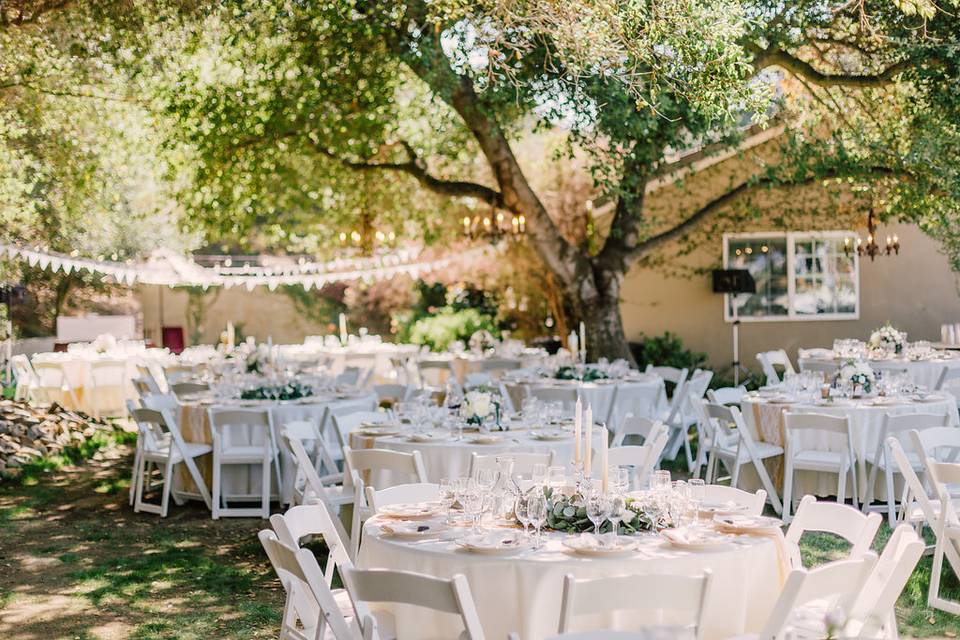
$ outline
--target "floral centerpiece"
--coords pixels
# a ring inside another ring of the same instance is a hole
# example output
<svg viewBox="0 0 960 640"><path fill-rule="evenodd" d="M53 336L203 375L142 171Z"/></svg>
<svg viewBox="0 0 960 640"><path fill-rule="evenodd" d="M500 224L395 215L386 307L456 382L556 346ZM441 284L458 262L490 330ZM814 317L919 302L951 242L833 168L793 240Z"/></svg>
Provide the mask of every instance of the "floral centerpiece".
<svg viewBox="0 0 960 640"><path fill-rule="evenodd" d="M838 386L848 385L854 390L859 386L863 393L867 394L871 393L875 380L875 376L871 367L865 361L859 361L849 360L840 368L835 377L835 384Z"/></svg>
<svg viewBox="0 0 960 640"><path fill-rule="evenodd" d="M606 379L610 377L603 371L595 367L586 367L580 370L575 366L566 365L558 368L554 375L554 379L565 380L579 380L585 382L590 382L602 379Z"/></svg>
<svg viewBox="0 0 960 640"><path fill-rule="evenodd" d="M248 400L295 400L313 395L313 390L309 387L292 381L282 385L268 385L252 389L245 390L241 394L241 399Z"/></svg>
<svg viewBox="0 0 960 640"><path fill-rule="evenodd" d="M546 527L553 530L574 533L592 531L594 527L588 517L584 498L578 494L571 496L553 491L550 487L543 490L548 505ZM664 510L651 509L649 504L639 498L627 498L620 525L620 531L630 534L642 531L657 531L671 525ZM600 527L600 533L611 532L613 528L610 520L605 520Z"/></svg>
<svg viewBox="0 0 960 640"><path fill-rule="evenodd" d="M871 349L875 351L880 351L891 352L898 355L902 353L906 346L906 333L899 330L888 323L872 332L868 343Z"/></svg>
<svg viewBox="0 0 960 640"><path fill-rule="evenodd" d="M111 334L100 334L91 343L92 348L99 354L103 354L109 352L117 347L117 339Z"/></svg>
<svg viewBox="0 0 960 640"><path fill-rule="evenodd" d="M495 396L490 390L483 387L467 392L459 408L459 415L465 420L467 424L481 426L490 416L494 416L495 420L499 424L500 401L499 396Z"/></svg>
<svg viewBox="0 0 960 640"><path fill-rule="evenodd" d="M470 337L468 343L470 350L475 353L482 353L489 349L494 349L497 345L497 341L490 331L482 329L473 333Z"/></svg>

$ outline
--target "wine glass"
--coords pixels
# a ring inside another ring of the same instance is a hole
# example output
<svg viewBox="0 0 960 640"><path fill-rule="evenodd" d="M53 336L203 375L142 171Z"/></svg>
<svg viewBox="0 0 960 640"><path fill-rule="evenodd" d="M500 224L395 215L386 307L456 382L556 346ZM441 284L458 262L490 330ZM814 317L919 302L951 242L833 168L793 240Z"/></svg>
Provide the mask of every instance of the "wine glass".
<svg viewBox="0 0 960 640"><path fill-rule="evenodd" d="M527 507L527 512L530 522L535 527L535 549L541 548L541 530L547 518L547 503L546 499L541 491L535 488L528 494Z"/></svg>
<svg viewBox="0 0 960 640"><path fill-rule="evenodd" d="M546 484L555 492L562 491L566 484L566 469L562 466L552 466L547 469L547 477Z"/></svg>
<svg viewBox="0 0 960 640"><path fill-rule="evenodd" d="M532 468L531 479L534 485L541 487L545 485L548 477L548 467L544 464L534 464Z"/></svg>
<svg viewBox="0 0 960 640"><path fill-rule="evenodd" d="M600 527L604 520L610 516L611 506L608 496L600 492L595 492L586 499L586 510L588 518L594 525L594 534L599 535L600 531Z"/></svg>
<svg viewBox="0 0 960 640"><path fill-rule="evenodd" d="M479 533L479 526L483 511L484 495L476 483L472 483L466 490L461 493L459 499L465 514L472 520L472 533Z"/></svg>
<svg viewBox="0 0 960 640"><path fill-rule="evenodd" d="M442 478L439 483L440 505L446 510L446 523L450 524L451 518L451 510L453 505L456 500L456 496L455 483L447 478Z"/></svg>
<svg viewBox="0 0 960 640"><path fill-rule="evenodd" d="M485 504L492 504L492 493L497 481L497 473L494 469L484 468L477 471L476 483Z"/></svg>
<svg viewBox="0 0 960 640"><path fill-rule="evenodd" d="M516 499L514 507L514 513L517 519L524 528L524 536L526 540L530 538L529 529L530 521L528 509L528 495L521 494Z"/></svg>
<svg viewBox="0 0 960 640"><path fill-rule="evenodd" d="M655 470L652 475L651 482L651 490L658 492L663 492L670 488L671 484L671 476L669 470Z"/></svg>
<svg viewBox="0 0 960 640"><path fill-rule="evenodd" d="M687 485L691 505L694 515L694 524L700 524L700 509L705 497L705 482L703 479L693 478L687 481Z"/></svg>
<svg viewBox="0 0 960 640"><path fill-rule="evenodd" d="M618 491L615 491L609 495L609 511L607 516L611 523L614 538L618 537L618 527L623 517L623 513L626 507L626 499L624 494Z"/></svg>

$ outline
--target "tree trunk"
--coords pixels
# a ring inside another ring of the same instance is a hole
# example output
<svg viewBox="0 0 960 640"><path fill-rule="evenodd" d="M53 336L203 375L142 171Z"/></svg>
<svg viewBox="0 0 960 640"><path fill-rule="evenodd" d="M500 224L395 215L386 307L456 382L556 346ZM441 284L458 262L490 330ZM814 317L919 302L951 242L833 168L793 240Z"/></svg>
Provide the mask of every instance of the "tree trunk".
<svg viewBox="0 0 960 640"><path fill-rule="evenodd" d="M573 283L567 292L573 302L579 318L584 324L588 361L594 362L603 357L611 360L623 358L633 365L635 363L624 332L620 307L620 293L623 273L615 270L601 268L594 263L589 284L582 280ZM595 292L587 296L583 296L585 291Z"/></svg>

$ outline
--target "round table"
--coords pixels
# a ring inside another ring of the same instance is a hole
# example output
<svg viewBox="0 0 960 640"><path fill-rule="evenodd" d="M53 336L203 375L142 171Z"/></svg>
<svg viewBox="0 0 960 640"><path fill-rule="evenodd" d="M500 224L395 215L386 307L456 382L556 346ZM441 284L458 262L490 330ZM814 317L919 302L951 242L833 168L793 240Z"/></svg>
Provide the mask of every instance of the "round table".
<svg viewBox="0 0 960 640"><path fill-rule="evenodd" d="M907 371L913 383L928 389L935 388L945 367L953 368L960 367L960 357L955 354L945 352L929 359L919 360L899 359L869 360L870 366L875 370L903 370ZM799 369L804 370L809 362L834 364L838 369L846 359L819 357L802 357L798 359Z"/></svg>
<svg viewBox="0 0 960 640"><path fill-rule="evenodd" d="M661 377L651 374L640 373L627 378L606 379L589 382L538 377L510 376L505 379L507 390L516 409L520 409L523 397L528 395L531 388L576 388L584 406L592 406L594 415L597 420L607 422L613 427L617 427L627 410L637 414L638 408L629 406L632 402L629 390L636 389L645 396L656 397L656 401L649 406L644 414L641 410L642 417L655 417L659 409L666 405L667 399L664 381Z"/></svg>
<svg viewBox="0 0 960 640"><path fill-rule="evenodd" d="M430 439L419 438L410 432L386 436L367 436L359 432L350 433L350 445L355 448L381 448L407 453L419 451L422 457L429 481L438 483L440 479L468 476L472 454L493 455L516 453L554 453L554 465L568 466L575 457L575 445L573 430L564 439L539 439L538 430L519 429L483 434L473 431L465 431L461 439L442 428L428 431ZM601 439L601 428L595 427L593 440L594 456L598 455ZM380 479L379 486L389 486L391 479ZM497 439L493 443L483 438Z"/></svg>
<svg viewBox="0 0 960 640"><path fill-rule="evenodd" d="M859 490L861 499L865 496L867 475L866 456L876 453L885 414L928 413L949 415L951 424L959 425L957 402L951 394L945 392L921 402L907 398L892 399L872 398L851 399L837 398L826 402L792 401L785 397L764 396L751 393L744 397L741 404L745 424L755 439L783 446L783 416L784 412L818 413L850 417L851 439L857 461ZM809 493L820 496L836 495L837 480L835 475L803 471L796 474L793 495L799 497ZM827 451L837 449L843 443L824 434L801 434L802 445ZM761 487L750 466L744 466L740 486L746 489L755 482L754 489ZM782 467L780 457L768 462L775 485L782 488ZM883 475L879 473L874 495L880 500L886 497Z"/></svg>
<svg viewBox="0 0 960 640"><path fill-rule="evenodd" d="M360 393L309 397L293 401L231 401L197 400L180 403L178 423L185 440L191 442L212 443L209 419L209 409L265 409L270 412L278 443L280 431L286 423L298 421L309 421L319 426L327 408L334 408L339 404L367 399L373 407L377 396L372 393ZM226 465L222 469L223 495L229 499L231 495L248 495L260 492L260 465ZM279 495L283 503L289 503L292 499L295 470L292 454L287 447L280 445L280 461L282 485ZM198 459L198 466L209 488L212 478L212 460L205 456ZM189 474L183 469L179 479L184 493L199 495Z"/></svg>
<svg viewBox="0 0 960 640"><path fill-rule="evenodd" d="M383 519L376 516L366 523L357 565L361 568L384 568L417 572L445 578L461 573L467 578L487 638L505 638L509 632L517 632L526 640L533 640L553 636L557 633L564 575L572 574L581 579L630 574L671 574L698 575L708 568L713 574L713 603L705 613L705 638L718 639L761 630L779 594L783 573L780 554L772 538L745 536L731 538L731 544L709 551L693 552L674 548L657 536L639 536L637 552L615 558L588 558L572 554L561 544L567 535L553 532L544 534L544 545L540 550L528 549L500 556L481 555L461 550L453 539L408 542L388 536L382 530ZM394 615L399 640L427 638L455 638L463 628L455 617L405 605L378 605L379 609ZM630 629L645 624L670 624L670 619L640 620L637 613L617 612L610 615L582 621L594 628Z"/></svg>

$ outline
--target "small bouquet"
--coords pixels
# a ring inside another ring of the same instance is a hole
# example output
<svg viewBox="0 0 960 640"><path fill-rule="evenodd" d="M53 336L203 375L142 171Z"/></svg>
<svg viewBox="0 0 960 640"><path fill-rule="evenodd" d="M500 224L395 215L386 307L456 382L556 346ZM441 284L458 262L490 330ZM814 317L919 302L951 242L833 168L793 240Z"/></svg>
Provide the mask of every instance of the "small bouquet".
<svg viewBox="0 0 960 640"><path fill-rule="evenodd" d="M284 385L265 386L247 390L241 393L241 399L248 400L295 400L313 395L313 389L292 381Z"/></svg>
<svg viewBox="0 0 960 640"><path fill-rule="evenodd" d="M464 418L467 424L481 425L488 417L494 414L499 414L499 398L495 399L492 392L482 389L477 389L467 393L464 398L459 410L461 418Z"/></svg>
<svg viewBox="0 0 960 640"><path fill-rule="evenodd" d="M96 337L91 344L92 347L97 353L102 354L106 353L116 348L117 344L116 338L111 334L101 334Z"/></svg>
<svg viewBox="0 0 960 640"><path fill-rule="evenodd" d="M870 336L869 343L871 350L890 352L899 355L905 350L907 337L906 333L899 330L888 323L883 326L873 331Z"/></svg>
<svg viewBox="0 0 960 640"><path fill-rule="evenodd" d="M588 517L584 498L578 494L571 496L555 492L550 487L543 490L548 505L546 527L553 530L574 533L592 531L594 526ZM624 510L621 514L620 529L623 533L630 534L642 531L658 531L671 525L664 510L651 509L649 504L638 498L627 498ZM614 529L610 520L605 520L600 527L600 533L608 533Z"/></svg>
<svg viewBox="0 0 960 640"><path fill-rule="evenodd" d="M835 382L837 386L849 385L855 391L858 385L866 395L871 393L873 385L875 381L875 375L871 367L865 361L859 361L849 360L840 368L835 377Z"/></svg>
<svg viewBox="0 0 960 640"><path fill-rule="evenodd" d="M574 366L565 365L558 368L554 375L555 378L561 380L579 380L583 382L592 382L598 380L610 378L605 372L596 367L587 367L582 370L582 373Z"/></svg>

